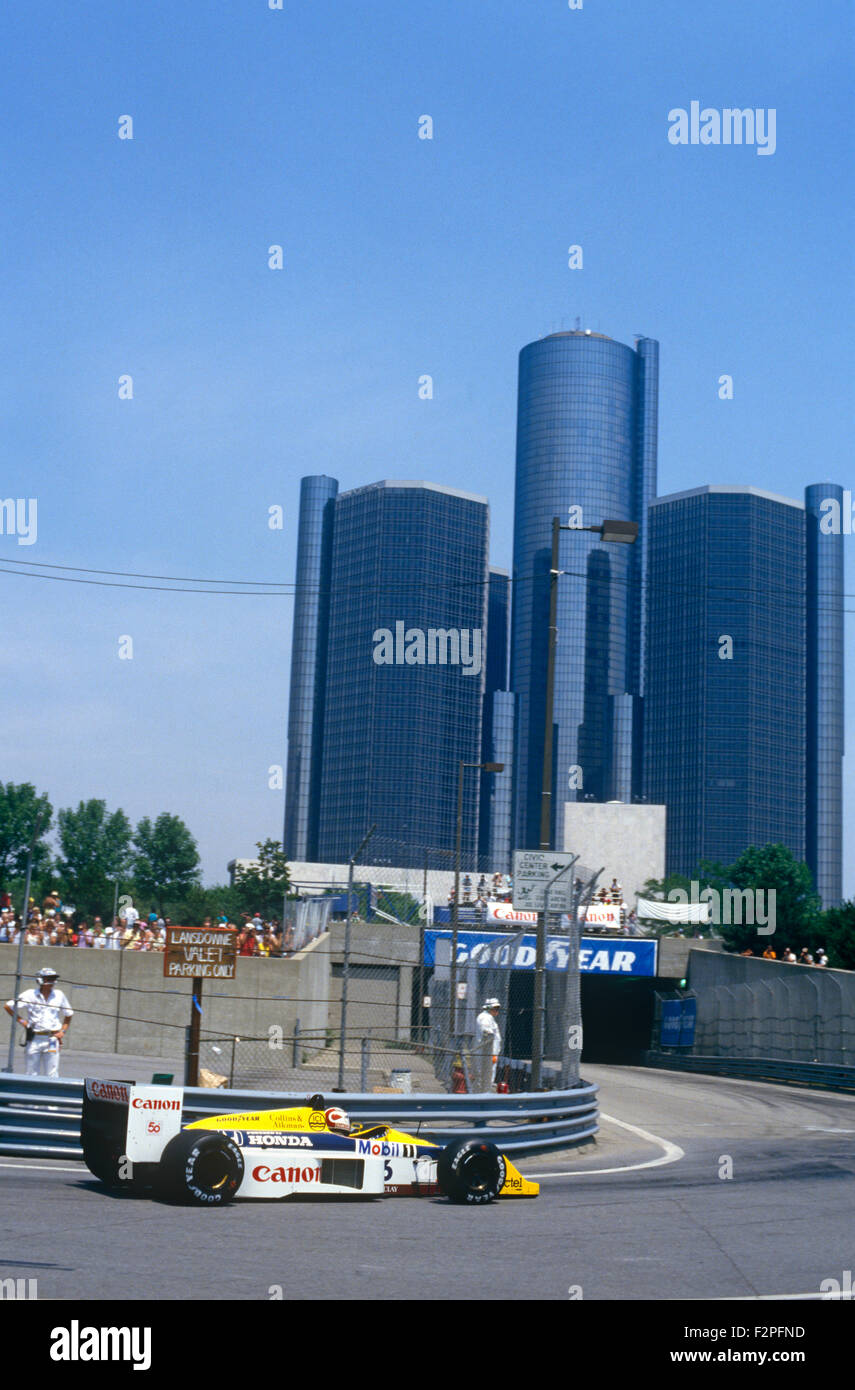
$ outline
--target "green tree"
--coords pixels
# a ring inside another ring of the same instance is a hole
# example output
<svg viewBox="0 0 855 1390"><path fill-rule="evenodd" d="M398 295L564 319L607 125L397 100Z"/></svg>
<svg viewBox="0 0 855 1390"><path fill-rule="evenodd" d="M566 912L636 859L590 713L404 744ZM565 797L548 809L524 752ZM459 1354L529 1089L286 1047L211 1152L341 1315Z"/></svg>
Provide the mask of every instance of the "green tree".
<svg viewBox="0 0 855 1390"><path fill-rule="evenodd" d="M818 916L810 944L811 948L824 946L828 953L830 966L851 970L855 969L855 901L849 901L836 908L829 909Z"/></svg>
<svg viewBox="0 0 855 1390"><path fill-rule="evenodd" d="M142 896L154 899L162 913L165 899L178 897L198 882L200 861L196 843L186 824L177 816L162 812L153 824L147 816L137 826L134 838L133 870L135 885Z"/></svg>
<svg viewBox="0 0 855 1390"><path fill-rule="evenodd" d="M78 911L88 914L112 912L115 880L128 877L131 861L131 824L121 808L108 815L104 800L80 801L76 810L71 808L61 809L57 817L60 847L57 869L63 885L64 895L72 898Z"/></svg>
<svg viewBox="0 0 855 1390"><path fill-rule="evenodd" d="M730 883L739 890L765 891L765 908L771 913L769 892L775 890L774 919L775 930L773 934L759 935L756 925L741 923L722 924L721 933L729 950L741 950L771 943L777 954L786 944L798 948L811 940L817 930L820 903L809 867L796 859L783 844L747 847L729 870Z"/></svg>
<svg viewBox="0 0 855 1390"><path fill-rule="evenodd" d="M50 862L50 849L43 839L51 825L52 807L46 794L39 794L31 783L15 784L0 784L0 889L7 890L11 885L11 881L24 876L29 848L40 817L42 821L38 840L34 848L33 867L36 878L48 870Z"/></svg>
<svg viewBox="0 0 855 1390"><path fill-rule="evenodd" d="M238 866L235 872L235 884L246 907L251 910L257 909L265 916L281 916L284 896L291 888L287 861L280 842L268 838L263 842L255 842L259 852L256 860L246 866Z"/></svg>
<svg viewBox="0 0 855 1390"><path fill-rule="evenodd" d="M245 904L239 890L229 885L214 885L206 888L195 883L182 892L164 896L163 915L168 915L174 925L200 926L205 917L211 917L215 926L221 914L233 922L239 923L240 913ZM277 914L281 916L281 902Z"/></svg>

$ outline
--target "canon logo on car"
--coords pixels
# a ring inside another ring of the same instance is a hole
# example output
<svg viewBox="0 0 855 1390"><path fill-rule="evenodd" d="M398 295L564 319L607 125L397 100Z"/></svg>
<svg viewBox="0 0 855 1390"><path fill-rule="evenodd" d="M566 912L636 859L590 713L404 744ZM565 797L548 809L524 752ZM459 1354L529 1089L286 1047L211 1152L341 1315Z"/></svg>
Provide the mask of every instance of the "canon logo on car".
<svg viewBox="0 0 855 1390"><path fill-rule="evenodd" d="M270 1182L297 1184L315 1182L320 1182L320 1166L308 1167L271 1168L265 1165L259 1165L253 1169L252 1174L254 1179L261 1182L272 1181Z"/></svg>
<svg viewBox="0 0 855 1390"><path fill-rule="evenodd" d="M179 1111L181 1108L181 1102L177 1099L173 1100L159 1099L144 1099L139 1097L135 1097L132 1102L132 1107L136 1109L153 1110L164 1110Z"/></svg>
<svg viewBox="0 0 855 1390"><path fill-rule="evenodd" d="M96 1080L86 1080L86 1088L90 1099L108 1100L127 1103L129 1099L129 1086L119 1083L113 1083Z"/></svg>

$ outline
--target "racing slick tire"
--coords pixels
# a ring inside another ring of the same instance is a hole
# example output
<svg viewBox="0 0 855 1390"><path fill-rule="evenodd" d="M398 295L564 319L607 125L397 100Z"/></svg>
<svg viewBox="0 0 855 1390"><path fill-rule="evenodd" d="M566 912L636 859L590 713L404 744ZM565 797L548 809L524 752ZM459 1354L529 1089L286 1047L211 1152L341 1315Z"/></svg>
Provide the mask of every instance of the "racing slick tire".
<svg viewBox="0 0 855 1390"><path fill-rule="evenodd" d="M481 1205L494 1202L505 1182L506 1170L505 1160L494 1144L486 1141L460 1140L447 1145L440 1154L437 1166L437 1175L440 1191L455 1204Z"/></svg>
<svg viewBox="0 0 855 1390"><path fill-rule="evenodd" d="M244 1160L240 1148L228 1135L220 1132L185 1130L173 1137L166 1146L160 1161L157 1186L159 1194L168 1201L203 1206L225 1205L235 1197L244 1175Z"/></svg>

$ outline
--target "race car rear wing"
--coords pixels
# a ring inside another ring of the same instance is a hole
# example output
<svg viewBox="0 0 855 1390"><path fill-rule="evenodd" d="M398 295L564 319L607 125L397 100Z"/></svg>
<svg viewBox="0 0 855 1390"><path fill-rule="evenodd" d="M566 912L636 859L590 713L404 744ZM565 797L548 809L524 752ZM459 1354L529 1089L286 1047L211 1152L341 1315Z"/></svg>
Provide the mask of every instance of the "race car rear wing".
<svg viewBox="0 0 855 1390"><path fill-rule="evenodd" d="M183 1126L183 1087L178 1087L92 1079L85 1079L81 1126L81 1139L85 1152L88 1147L96 1146L101 1150L126 1157L132 1163L157 1163L167 1143Z"/></svg>

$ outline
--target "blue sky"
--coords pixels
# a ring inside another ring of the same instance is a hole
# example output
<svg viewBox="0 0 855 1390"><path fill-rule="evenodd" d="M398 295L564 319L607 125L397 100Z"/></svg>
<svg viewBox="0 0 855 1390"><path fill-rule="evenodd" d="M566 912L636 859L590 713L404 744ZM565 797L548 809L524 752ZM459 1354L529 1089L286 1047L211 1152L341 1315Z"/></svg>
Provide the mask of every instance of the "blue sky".
<svg viewBox="0 0 855 1390"><path fill-rule="evenodd" d="M529 340L576 321L629 343L637 332L661 341L660 494L709 482L750 483L798 498L811 481L852 482L852 10L846 2L588 0L575 12L562 0L288 1L276 12L263 0L188 0L34 5L8 0L2 18L4 196L0 242L6 325L2 366L4 464L0 495L38 498L38 543L25 548L0 535L0 560L234 580L293 581L299 477L330 472L345 488L385 477L424 478L486 494L492 503L492 561L511 565L517 352ZM60 807L94 795L138 818L167 810L183 816L198 839L208 880L223 880L226 860L281 832L283 792L268 789L268 767L284 763L292 598L135 592L3 574L2 780L32 781ZM776 108L777 152L765 158L749 147L672 147L667 138L669 109L701 105ZM852 754L847 781L847 894L855 895ZM855 664L849 657L848 747L855 750ZM847 593L855 596L854 537L847 538ZM734 401L717 400L717 378L734 376ZM284 246L285 269L268 269L267 246ZM134 401L117 399L120 374L133 374ZM567 269L567 247L582 244L584 270ZM435 377L434 400L417 397L421 373ZM119 116L133 116L134 140L117 139ZM416 138L421 114L435 120L433 141ZM267 528L269 506L285 508L284 529ZM134 637L133 661L118 660L121 635Z"/></svg>

